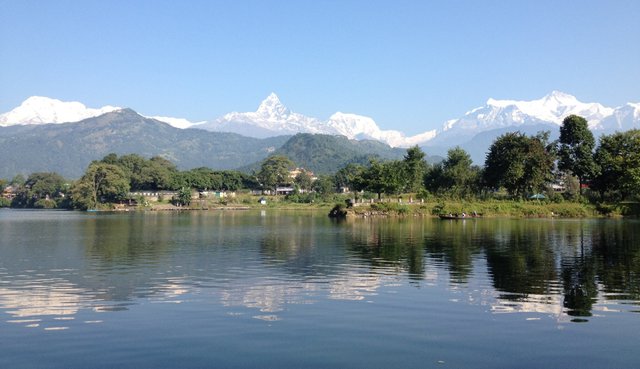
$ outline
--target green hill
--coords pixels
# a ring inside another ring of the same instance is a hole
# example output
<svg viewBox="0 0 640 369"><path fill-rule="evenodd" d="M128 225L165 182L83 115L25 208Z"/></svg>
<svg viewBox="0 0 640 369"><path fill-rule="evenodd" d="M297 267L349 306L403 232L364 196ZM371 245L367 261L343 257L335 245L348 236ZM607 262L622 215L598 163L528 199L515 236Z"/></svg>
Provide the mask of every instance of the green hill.
<svg viewBox="0 0 640 369"><path fill-rule="evenodd" d="M173 162L181 169L187 169L204 166L216 169L234 169L263 159L283 144L290 136L286 136L264 139L249 138L237 134L212 132L196 129L179 129L159 121L143 117L128 108L75 123L0 127L0 178L10 178L19 173L26 174L42 171L54 171L68 178L79 178L92 160L99 159L112 152L121 155L135 153L146 157L161 156Z"/></svg>
<svg viewBox="0 0 640 369"><path fill-rule="evenodd" d="M382 160L401 159L406 152L406 149L393 148L381 142L368 140L361 141L355 140L350 140L344 136L300 133L293 136L272 154L284 155L293 161L296 165L312 171L317 174L327 174L334 173L341 168L350 163L367 164L371 158L378 158ZM248 172L259 169L260 161L240 169Z"/></svg>

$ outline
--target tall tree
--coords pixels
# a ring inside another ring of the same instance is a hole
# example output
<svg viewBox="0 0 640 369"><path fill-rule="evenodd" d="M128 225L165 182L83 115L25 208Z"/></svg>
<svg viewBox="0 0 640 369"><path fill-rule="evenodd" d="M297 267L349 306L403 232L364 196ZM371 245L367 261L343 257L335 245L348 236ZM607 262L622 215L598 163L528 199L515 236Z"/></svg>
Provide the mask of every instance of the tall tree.
<svg viewBox="0 0 640 369"><path fill-rule="evenodd" d="M289 183L292 181L289 177L289 170L294 167L294 163L286 157L281 155L274 155L264 160L261 166L261 169L257 176L264 188L274 189L279 184Z"/></svg>
<svg viewBox="0 0 640 369"><path fill-rule="evenodd" d="M640 196L640 130L636 129L602 137L595 154L595 160L599 168L599 172L593 182L594 189L600 192L602 198L606 192L611 193L615 199L623 199L635 196Z"/></svg>
<svg viewBox="0 0 640 369"><path fill-rule="evenodd" d="M426 154L416 145L407 149L407 152L403 159L403 163L405 167L406 183L406 190L409 192L418 192L423 186L423 179L428 167L425 158Z"/></svg>
<svg viewBox="0 0 640 369"><path fill-rule="evenodd" d="M376 160L372 160L369 167L362 173L362 179L363 189L376 193L379 200L384 192L389 195L398 193L402 190L404 183L404 175L402 162L398 161L380 162Z"/></svg>
<svg viewBox="0 0 640 369"><path fill-rule="evenodd" d="M363 175L366 169L363 165L351 163L338 170L334 176L334 185L337 190L341 191L345 188L349 188L349 190L356 192L364 189Z"/></svg>
<svg viewBox="0 0 640 369"><path fill-rule="evenodd" d="M477 179L479 175L479 168L472 166L472 161L470 156L463 148L458 147L448 150L447 158L441 163L435 166L429 171L425 177L425 185L429 191L446 195L457 197L467 197L471 195L475 192Z"/></svg>
<svg viewBox="0 0 640 369"><path fill-rule="evenodd" d="M312 184L313 180L309 172L303 170L294 178L294 182L298 188L304 191L311 189Z"/></svg>
<svg viewBox="0 0 640 369"><path fill-rule="evenodd" d="M90 164L90 165L85 173L72 189L72 197L75 207L85 209L95 208L99 202L114 202L125 198L129 189L129 180L123 169L116 165L97 162Z"/></svg>
<svg viewBox="0 0 640 369"><path fill-rule="evenodd" d="M570 171L578 178L580 185L580 194L582 194L582 185L594 175L596 171L596 166L593 155L593 151L595 146L595 140L593 134L588 128L588 124L585 118L575 115L570 115L564 119L560 128L559 151L559 161L558 166L560 170L566 171Z"/></svg>
<svg viewBox="0 0 640 369"><path fill-rule="evenodd" d="M552 171L555 157L553 147L548 141L548 132L543 133L530 137L517 131L499 136L490 147L485 163L485 168L483 173L485 185L494 188L503 187L513 196L522 197L529 193L542 191L552 179Z"/></svg>

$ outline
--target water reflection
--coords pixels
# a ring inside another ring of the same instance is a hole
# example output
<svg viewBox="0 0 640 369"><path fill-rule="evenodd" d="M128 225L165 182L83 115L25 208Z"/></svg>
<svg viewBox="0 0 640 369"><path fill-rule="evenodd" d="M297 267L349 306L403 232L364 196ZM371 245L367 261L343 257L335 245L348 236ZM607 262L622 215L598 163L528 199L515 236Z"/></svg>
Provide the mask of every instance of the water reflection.
<svg viewBox="0 0 640 369"><path fill-rule="evenodd" d="M328 220L323 214L303 213L233 213L194 212L177 214L88 215L75 213L60 215L26 217L23 221L0 219L0 230L3 236L0 251L0 307L7 322L19 322L29 327L39 327L47 320L46 328L68 328L67 323L80 314L124 311L147 301L158 303L218 304L228 309L227 314L247 314L255 318L272 322L283 319L288 306L311 304L333 300L374 302L382 292L394 293L406 284L415 290L424 288L450 293L446 300L489 307L491 313L545 314L556 320L586 319L615 311L626 313L636 310L640 296L640 230L637 222L619 221L476 220L446 222L436 219L357 219L339 223ZM104 316L83 317L85 323L103 322Z"/></svg>

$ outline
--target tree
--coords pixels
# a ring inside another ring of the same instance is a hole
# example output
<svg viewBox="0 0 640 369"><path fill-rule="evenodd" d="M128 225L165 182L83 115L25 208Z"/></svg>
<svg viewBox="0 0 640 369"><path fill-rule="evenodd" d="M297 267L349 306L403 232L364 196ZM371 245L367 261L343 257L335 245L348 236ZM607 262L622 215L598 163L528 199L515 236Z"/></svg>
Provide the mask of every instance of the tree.
<svg viewBox="0 0 640 369"><path fill-rule="evenodd" d="M26 180L22 174L16 174L12 179L9 184L12 186L23 186Z"/></svg>
<svg viewBox="0 0 640 369"><path fill-rule="evenodd" d="M398 161L380 162L376 160L372 160L369 167L364 172L362 175L362 182L365 190L366 190L376 193L380 200L382 193L390 194L396 194L402 190L404 184L403 175L403 167L402 162Z"/></svg>
<svg viewBox="0 0 640 369"><path fill-rule="evenodd" d="M294 163L286 157L281 155L274 155L264 160L261 166L261 169L257 176L260 182L264 188L274 189L279 184L290 183L289 170L294 167Z"/></svg>
<svg viewBox="0 0 640 369"><path fill-rule="evenodd" d="M49 198L58 197L62 191L65 185L65 181L63 177L56 173L48 172L50 173L41 172L36 173L32 173L27 179L25 183L25 187L29 188L29 191L32 197L39 199L50 197Z"/></svg>
<svg viewBox="0 0 640 369"><path fill-rule="evenodd" d="M336 189L342 191L343 188L348 188L354 192L363 190L365 186L364 185L363 176L366 169L364 166L354 163L350 163L344 167L339 170L334 176L334 183Z"/></svg>
<svg viewBox="0 0 640 369"><path fill-rule="evenodd" d="M327 195L335 192L334 183L331 177L326 175L320 175L317 180L313 182L313 190L321 195Z"/></svg>
<svg viewBox="0 0 640 369"><path fill-rule="evenodd" d="M312 183L313 181L311 176L307 171L303 170L294 178L294 182L298 188L305 191L311 189Z"/></svg>
<svg viewBox="0 0 640 369"><path fill-rule="evenodd" d="M410 192L418 192L423 186L423 179L428 167L425 158L426 154L416 145L407 149L407 154L404 156L403 163L405 167L406 183L406 190Z"/></svg>
<svg viewBox="0 0 640 369"><path fill-rule="evenodd" d="M600 192L601 197L604 198L605 193L608 192L612 194L614 198L621 200L634 196L640 196L640 130L634 129L625 132L604 136L600 139L600 143L595 152L595 161L599 169L598 173L593 183L593 188Z"/></svg>
<svg viewBox="0 0 640 369"><path fill-rule="evenodd" d="M522 197L529 193L542 191L553 178L552 173L554 162L554 146L548 143L549 132L543 133L530 137L518 132L511 132L498 137L491 146L487 155L483 176L484 182L486 186L494 188L504 187L511 196Z"/></svg>
<svg viewBox="0 0 640 369"><path fill-rule="evenodd" d="M238 171L221 171L216 173L220 175L221 179L222 177L222 182L220 190L231 191L235 191L243 187L247 179L247 176Z"/></svg>
<svg viewBox="0 0 640 369"><path fill-rule="evenodd" d="M191 190L190 188L183 188L178 191L178 192L176 196L172 199L175 205L183 206L187 206L190 205L192 197Z"/></svg>
<svg viewBox="0 0 640 369"><path fill-rule="evenodd" d="M447 157L442 163L435 166L429 171L425 177L425 184L426 188L433 192L445 194L456 197L468 197L474 193L479 172L479 168L472 166L472 161L470 156L463 148L457 147L448 151Z"/></svg>
<svg viewBox="0 0 640 369"><path fill-rule="evenodd" d="M592 178L596 171L596 167L593 155L593 151L595 146L595 140L592 133L589 129L585 118L575 115L570 115L564 119L560 128L559 151L559 159L558 166L560 170L571 171L578 179L580 186L580 194L582 194L582 186L588 179Z"/></svg>
<svg viewBox="0 0 640 369"><path fill-rule="evenodd" d="M115 202L125 198L130 188L128 179L123 169L116 165L97 162L92 162L85 173L72 189L72 197L75 207L83 209L95 208L98 203L107 202Z"/></svg>

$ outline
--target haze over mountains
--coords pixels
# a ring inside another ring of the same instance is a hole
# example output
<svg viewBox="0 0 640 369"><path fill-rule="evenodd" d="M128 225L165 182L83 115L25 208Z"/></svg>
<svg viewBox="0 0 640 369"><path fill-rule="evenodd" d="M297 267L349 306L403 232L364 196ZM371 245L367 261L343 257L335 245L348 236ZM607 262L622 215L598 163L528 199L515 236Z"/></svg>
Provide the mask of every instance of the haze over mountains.
<svg viewBox="0 0 640 369"><path fill-rule="evenodd" d="M604 106L598 103L583 103L573 96L559 91L554 91L540 99L525 101L488 99L485 105L472 109L458 118L444 122L439 130L426 130L421 134L410 136L395 130L382 130L372 118L355 114L338 112L324 120L290 111L273 92L260 104L255 112L232 112L209 121L194 123L185 119L168 117L140 117L135 119L129 114L133 124L143 118L165 123L188 132L188 137L213 137L201 131L228 132L259 139L302 133L333 135L341 135L353 140L376 140L398 148L420 145L429 155L445 155L448 148L460 146L469 152L476 164L482 164L489 145L501 134L517 130L530 134L543 130L550 130L553 138L558 137L558 129L563 119L572 113L585 117L596 136L640 127L640 103L630 103L614 108ZM117 107L107 106L96 109L89 108L78 102L65 102L44 97L31 97L9 112L0 115L0 127L45 125L75 122L123 110ZM70 133L75 129L72 123L67 128ZM2 136L7 137L8 132L4 129ZM85 127L90 121L83 121Z"/></svg>

